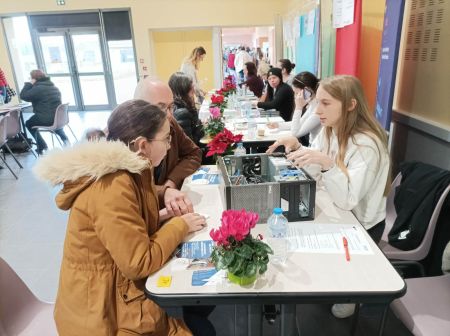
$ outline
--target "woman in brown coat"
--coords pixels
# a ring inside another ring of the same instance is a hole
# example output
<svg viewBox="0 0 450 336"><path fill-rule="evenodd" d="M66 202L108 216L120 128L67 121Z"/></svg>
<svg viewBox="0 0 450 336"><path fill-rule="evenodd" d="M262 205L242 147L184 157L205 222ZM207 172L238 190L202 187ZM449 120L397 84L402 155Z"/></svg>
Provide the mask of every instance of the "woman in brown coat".
<svg viewBox="0 0 450 336"><path fill-rule="evenodd" d="M124 102L114 110L108 121L108 141L103 140L80 144L70 149L52 153L42 159L36 168L37 175L55 185L61 183L65 185L56 198L57 206L64 210L71 209L66 234L59 286L55 308L55 319L59 335L192 335L183 321L169 317L157 304L145 298L143 290L148 276L161 268L188 233L201 229L205 224L204 217L192 213L173 218L163 225L159 222L158 199L153 180L153 167L159 165L170 146L170 127L164 111L141 100Z"/></svg>

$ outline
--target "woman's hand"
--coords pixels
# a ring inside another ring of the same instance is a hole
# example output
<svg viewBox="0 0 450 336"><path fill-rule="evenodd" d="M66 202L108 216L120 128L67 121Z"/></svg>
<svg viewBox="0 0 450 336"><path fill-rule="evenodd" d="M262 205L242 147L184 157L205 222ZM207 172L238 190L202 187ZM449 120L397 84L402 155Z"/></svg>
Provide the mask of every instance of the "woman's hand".
<svg viewBox="0 0 450 336"><path fill-rule="evenodd" d="M290 152L298 149L302 146L301 145L298 140L298 139L293 136L288 136L281 138L276 141L272 145L268 147L266 153L269 154L273 153L278 147L283 145L285 147L285 151L286 153L290 153Z"/></svg>
<svg viewBox="0 0 450 336"><path fill-rule="evenodd" d="M202 229L206 226L206 221L205 217L201 216L200 214L194 213L189 213L181 216L181 217L186 223L188 227L188 232L190 233L198 231Z"/></svg>
<svg viewBox="0 0 450 336"><path fill-rule="evenodd" d="M317 164L321 166L323 170L328 170L332 167L334 163L332 159L327 155L319 151L304 147L303 147L298 150L287 155L287 159L291 161L297 167L301 168L307 165L313 164Z"/></svg>
<svg viewBox="0 0 450 336"><path fill-rule="evenodd" d="M298 110L302 110L304 106L308 104L310 100L311 99L306 100L304 99L303 90L305 89L303 89L299 91L295 94L295 109Z"/></svg>
<svg viewBox="0 0 450 336"><path fill-rule="evenodd" d="M274 129L279 128L279 123L277 122L269 122L265 125L270 129Z"/></svg>
<svg viewBox="0 0 450 336"><path fill-rule="evenodd" d="M192 203L188 197L182 192L176 189L171 188L167 188L164 194L164 201L166 209L167 209L167 213L170 217L175 216L180 216L184 214L191 213L193 212L193 207Z"/></svg>

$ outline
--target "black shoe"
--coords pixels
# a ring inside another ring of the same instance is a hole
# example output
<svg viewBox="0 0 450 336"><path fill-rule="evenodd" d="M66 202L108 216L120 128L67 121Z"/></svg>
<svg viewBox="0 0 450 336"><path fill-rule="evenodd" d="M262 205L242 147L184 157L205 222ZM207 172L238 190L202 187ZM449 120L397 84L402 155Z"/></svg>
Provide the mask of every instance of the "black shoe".
<svg viewBox="0 0 450 336"><path fill-rule="evenodd" d="M37 149L36 151L38 155L39 156L45 155L44 154L46 150L47 152L48 148L44 148L42 149Z"/></svg>

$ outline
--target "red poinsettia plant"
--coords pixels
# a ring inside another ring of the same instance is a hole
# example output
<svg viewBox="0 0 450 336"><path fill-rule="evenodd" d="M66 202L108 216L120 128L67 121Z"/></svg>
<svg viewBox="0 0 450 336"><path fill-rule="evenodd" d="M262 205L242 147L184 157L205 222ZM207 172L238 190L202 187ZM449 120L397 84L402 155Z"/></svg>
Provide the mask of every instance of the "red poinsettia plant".
<svg viewBox="0 0 450 336"><path fill-rule="evenodd" d="M239 210L227 210L222 213L221 226L217 229L213 229L209 232L211 237L216 243L211 256L212 261L217 269L226 269L235 276L250 278L256 276L257 273L262 274L267 270L267 265L269 261L269 254L273 254L272 250L263 240L262 235L258 235L255 239L250 232L252 228L254 228L259 218L259 214L252 212L248 212L244 209Z"/></svg>
<svg viewBox="0 0 450 336"><path fill-rule="evenodd" d="M223 104L225 100L224 96L219 94L215 95L213 94L211 97L211 105L214 106L219 106Z"/></svg>
<svg viewBox="0 0 450 336"><path fill-rule="evenodd" d="M207 145L208 151L206 155L207 157L215 155L223 155L232 154L232 150L236 143L241 142L243 137L241 134L235 135L230 131L224 127L223 131L219 132Z"/></svg>
<svg viewBox="0 0 450 336"><path fill-rule="evenodd" d="M222 87L220 90L216 90L216 93L220 95L222 95L226 97L230 94L236 91L236 84L233 76L230 75L224 78Z"/></svg>

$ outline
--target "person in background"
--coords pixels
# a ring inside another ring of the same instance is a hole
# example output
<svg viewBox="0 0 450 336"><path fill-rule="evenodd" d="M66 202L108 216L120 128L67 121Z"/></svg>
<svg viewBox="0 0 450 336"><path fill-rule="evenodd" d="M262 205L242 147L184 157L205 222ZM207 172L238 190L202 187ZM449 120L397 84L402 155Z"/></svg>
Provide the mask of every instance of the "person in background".
<svg viewBox="0 0 450 336"><path fill-rule="evenodd" d="M25 125L36 141L37 147L37 152L40 156L47 149L47 145L37 129L32 128L35 126L49 126L53 124L57 107L61 104L61 94L59 90L50 79L43 71L38 69L30 71L31 81L26 83L20 93L20 98L25 101L31 102L33 109L33 116L26 121ZM65 146L69 144L69 141L63 129L59 129L54 132L61 138Z"/></svg>
<svg viewBox="0 0 450 336"><path fill-rule="evenodd" d="M237 74L236 74L234 62L235 60L235 54L236 50L235 49L231 49L227 60L227 66L229 74L233 76L235 80L236 84L238 81Z"/></svg>
<svg viewBox="0 0 450 336"><path fill-rule="evenodd" d="M0 101L5 102L6 102L7 95L6 88L8 84L6 77L2 69L0 67L0 95L3 99Z"/></svg>
<svg viewBox="0 0 450 336"><path fill-rule="evenodd" d="M252 57L249 55L244 46L241 46L235 57L234 63L235 69L237 73L239 79L238 84L241 84L244 80L244 67L245 63L250 62L252 61Z"/></svg>
<svg viewBox="0 0 450 336"><path fill-rule="evenodd" d="M112 113L108 120L108 141L83 142L65 151L52 152L38 162L35 172L40 178L49 181L52 185L63 184L63 188L55 198L59 209L70 210L67 228L54 316L59 335L123 335L128 334L153 335L193 335L183 320L170 317L154 302L146 298L143 290L147 278L165 264L179 244L190 234L202 229L206 225L205 218L199 214L189 213L179 217L174 217L163 224L158 215L158 200L163 196L156 193L151 170L163 160L170 146L170 124L165 112L143 100L132 100L121 104Z"/></svg>
<svg viewBox="0 0 450 336"><path fill-rule="evenodd" d="M170 149L160 165L156 166L154 171L155 183L159 188L167 188L170 193L170 197L165 194L165 204L168 214L178 215L193 211L192 204L190 200L180 191L175 189L181 188L184 179L194 173L201 166L202 150L186 135L173 116L174 104L173 94L169 86L165 83L159 80L149 77L141 80L136 87L134 95L135 99L142 99L152 104L159 106L166 113L169 120L171 132L171 144Z"/></svg>
<svg viewBox="0 0 450 336"><path fill-rule="evenodd" d="M294 108L294 92L290 86L283 82L281 68L271 68L268 72L268 78L269 86L267 92L266 98L264 102L259 102L255 105L259 108L262 108L266 110L273 109L279 111L281 117L286 121L291 121Z"/></svg>
<svg viewBox="0 0 450 336"><path fill-rule="evenodd" d="M301 144L305 146L312 144L322 128L319 117L315 112L317 105L317 101L315 97L317 89L320 80L313 74L309 72L301 72L294 77L292 86L295 94L295 108L292 120L291 122L277 123L275 122L267 124L268 128L290 129L293 136L300 139Z"/></svg>
<svg viewBox="0 0 450 336"><path fill-rule="evenodd" d="M390 182L389 174L390 168L390 161L387 146L387 134L369 110L360 81L355 77L347 75L341 75L322 80L317 91L316 98L318 102L316 113L320 119L323 129L315 140L310 148L303 147L294 136L277 140L268 150L269 154L280 145L284 145L289 159L298 167L304 167L319 183L323 184L336 206L345 210L351 210L355 216L376 243L380 241L385 226L386 208L386 196L389 192ZM355 304L335 304L332 308L333 315L339 318L343 318L353 315Z"/></svg>
<svg viewBox="0 0 450 336"><path fill-rule="evenodd" d="M84 135L84 139L88 141L98 141L101 139L106 138L106 135L104 131L98 128L90 128L86 130Z"/></svg>
<svg viewBox="0 0 450 336"><path fill-rule="evenodd" d="M243 84L247 86L249 90L253 92L256 97L260 98L262 94L262 92L264 88L264 84L263 80L259 77L257 75L257 70L255 64L252 62L246 62L244 68L245 80Z"/></svg>
<svg viewBox="0 0 450 336"><path fill-rule="evenodd" d="M183 129L186 135L198 146L200 146L200 140L204 135L203 125L199 119L198 111L195 105L195 91L192 80L190 77L181 72L175 72L170 78L168 83L174 96L175 109L173 115L178 123Z"/></svg>
<svg viewBox="0 0 450 336"><path fill-rule="evenodd" d="M206 50L201 46L194 48L189 56L183 60L180 68L180 72L182 72L189 76L192 80L194 85L196 96L201 104L206 93L201 87L200 83L198 79L198 74L199 64L203 61L206 54Z"/></svg>
<svg viewBox="0 0 450 336"><path fill-rule="evenodd" d="M266 100L267 96L267 90L269 85L268 82L268 72L272 67L262 59L260 59L258 67L257 74L263 81L264 86L261 97L260 97L259 101L265 102L264 101Z"/></svg>
<svg viewBox="0 0 450 336"><path fill-rule="evenodd" d="M292 74L292 70L295 68L295 64L293 63L288 59L280 59L278 62L278 67L282 69L283 81L284 82L291 86L292 87L294 74Z"/></svg>

